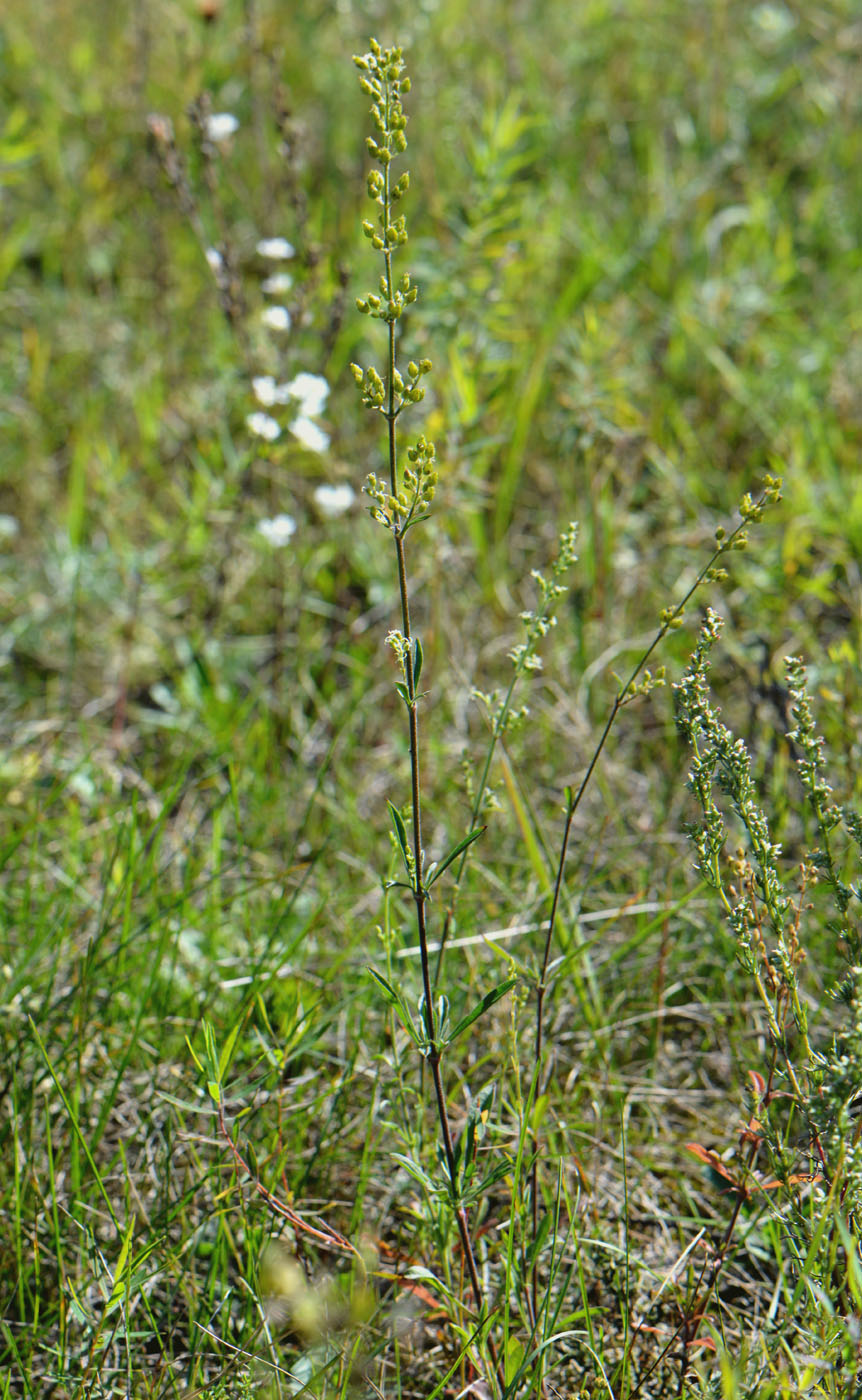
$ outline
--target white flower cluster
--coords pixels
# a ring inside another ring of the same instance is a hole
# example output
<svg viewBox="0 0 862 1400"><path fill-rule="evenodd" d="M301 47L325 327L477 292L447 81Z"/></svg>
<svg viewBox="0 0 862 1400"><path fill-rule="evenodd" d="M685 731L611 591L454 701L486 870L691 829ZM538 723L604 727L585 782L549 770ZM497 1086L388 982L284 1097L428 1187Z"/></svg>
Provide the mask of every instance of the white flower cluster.
<svg viewBox="0 0 862 1400"><path fill-rule="evenodd" d="M355 492L347 482L338 484L322 484L315 488L313 495L316 504L322 515L328 518L336 518L349 510L355 499ZM257 523L256 531L268 545L274 548L282 548L289 544L297 528L295 519L290 514L282 513L270 518L263 519Z"/></svg>
<svg viewBox="0 0 862 1400"><path fill-rule="evenodd" d="M256 527L257 533L270 545L274 548L281 548L288 544L296 529L296 523L293 517L288 514L279 514L274 517L261 520Z"/></svg>
<svg viewBox="0 0 862 1400"><path fill-rule="evenodd" d="M259 408L247 416L246 423L251 433L266 442L274 442L281 436L282 426L272 411L289 406L295 414L287 429L307 451L323 454L329 449L330 436L316 420L323 415L330 392L329 384L323 376L302 371L288 382L279 382L271 375L256 376L252 381L252 389ZM347 483L318 485L313 494L315 502L322 515L333 519L349 510L355 499L353 488ZM282 514L258 522L257 532L271 547L280 548L288 544L296 529L296 523L291 515ZM295 247L284 237L269 237L258 241L257 250L260 257L272 262L283 262L295 257ZM271 330L284 332L290 329L291 320L288 308L278 303L266 307L261 314L263 323ZM264 294L273 297L285 297L292 285L291 275L285 270L276 270L261 283Z"/></svg>
<svg viewBox="0 0 862 1400"><path fill-rule="evenodd" d="M322 514L330 518L335 518L349 510L355 498L355 492L349 483L322 484L314 490L314 499Z"/></svg>
<svg viewBox="0 0 862 1400"><path fill-rule="evenodd" d="M260 240L257 244L257 252L263 258L274 261L287 260L295 256L295 248L288 240L282 237L271 237Z"/></svg>
<svg viewBox="0 0 862 1400"><path fill-rule="evenodd" d="M263 258L272 262L287 261L295 256L295 247L284 237L268 237L260 240L257 244L257 252ZM268 329L278 332L287 332L291 325L291 317L288 308L280 303L266 307L261 314L261 320ZM292 277L285 271L280 271L267 276L262 285L263 294L270 296L284 296L292 287Z"/></svg>
<svg viewBox="0 0 862 1400"><path fill-rule="evenodd" d="M294 405L299 413L289 425L290 432L309 450L322 454L329 448L330 436L314 421L324 410L329 393L329 385L323 376L303 372L287 383L279 383L270 375L255 377L252 382L255 397L263 409L270 409L280 405ZM281 428L277 420L268 413L259 411L248 415L247 424L251 432L271 443L280 436Z"/></svg>
<svg viewBox="0 0 862 1400"><path fill-rule="evenodd" d="M222 146L229 142L239 127L239 121L233 114L225 112L209 114L204 121L204 132L207 139L213 144Z"/></svg>

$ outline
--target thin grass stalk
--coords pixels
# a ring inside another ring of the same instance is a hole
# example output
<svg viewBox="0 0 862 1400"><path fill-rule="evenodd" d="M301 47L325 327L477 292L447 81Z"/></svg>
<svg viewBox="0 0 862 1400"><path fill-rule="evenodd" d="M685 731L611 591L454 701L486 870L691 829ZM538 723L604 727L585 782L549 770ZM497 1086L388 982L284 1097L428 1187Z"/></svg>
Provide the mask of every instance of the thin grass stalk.
<svg viewBox="0 0 862 1400"><path fill-rule="evenodd" d="M668 633L681 625L685 608L705 581L718 581L725 573L717 567L721 558L733 550L744 549L747 543L747 525L760 519L765 508L780 498L780 480L767 477L764 488L756 502L746 495L740 504L741 521L728 536L722 528L716 531L716 548L680 602L664 611L657 633L632 670L627 680L619 687L606 723L577 790L568 789L562 837L547 928L537 982L534 1051L536 1097L541 1083L545 1047L544 1024L549 968L573 822L621 710L639 694L645 694L664 679L661 674L654 678L645 674L648 663ZM535 1127L531 1134L532 1155L531 1178L531 1223L534 1240L537 1235L539 1222L538 1183L539 1135ZM534 1259L531 1272L531 1304L534 1314L538 1305L538 1259Z"/></svg>

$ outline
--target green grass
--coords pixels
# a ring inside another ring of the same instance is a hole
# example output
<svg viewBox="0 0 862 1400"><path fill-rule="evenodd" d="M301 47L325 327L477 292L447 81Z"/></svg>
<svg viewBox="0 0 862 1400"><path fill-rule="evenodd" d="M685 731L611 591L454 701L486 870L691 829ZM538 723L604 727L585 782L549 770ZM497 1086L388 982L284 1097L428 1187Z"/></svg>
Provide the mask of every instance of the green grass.
<svg viewBox="0 0 862 1400"><path fill-rule="evenodd" d="M858 808L862 553L858 16L849 0L815 6L653 3L335 5L220 4L211 24L189 6L10 2L0 22L0 722L0 1396L95 1397L465 1395L478 1374L508 1396L855 1396L859 1390L855 1119L822 1128L831 1181L746 1194L685 1144L716 1151L738 1184L748 1155L739 1130L757 1108L752 1071L787 1093L802 1052L792 1016L782 1048L686 831L699 817L669 684L622 707L581 804L571 805L624 679L710 558L717 528L735 529L743 494L780 475L784 493L649 661L680 681L708 605L727 620L710 678L726 724L745 739L787 893L822 832L797 775L782 657L802 654L837 802ZM431 961L451 904L442 982L454 1026L498 983L518 979L442 1056L445 1105L456 1141L471 1120L485 1185L468 1214L490 1325L478 1326L439 1149L429 1069L368 967L401 992L411 1018L423 986L412 900L384 883L404 877L386 801L410 814L409 736L387 633L401 622L391 544L358 498L367 472L386 473L382 426L360 406L349 364L383 363L384 331L354 309L381 270L365 240L368 108L350 61L372 34L404 45L410 72L408 245L398 256L422 292L404 324L405 356L435 365L410 427L436 441L439 478L430 520L409 535L412 613L424 647L422 730L424 847L437 860L478 822L489 829L441 879L428 910ZM831 993L855 952L854 895L839 919L831 897L856 880L853 836L817 885L803 881L801 990L815 1051L829 1059L833 1029L858 1065L852 1016ZM490 734L476 691L505 695L517 646L569 520L579 521L577 553L536 673L518 683L530 719L495 746L484 812L474 806ZM286 432L270 446L248 433L252 375L324 374L331 448L318 456ZM818 1172L799 1110L779 1095L764 1113L763 1174ZM262 236L295 242L292 335L264 331ZM535 990L567 813L572 825L551 956L542 1073L534 1080ZM241 124L208 176L188 111L200 92ZM188 175L193 217L170 188L148 118L170 118ZM203 250L222 241L234 258L241 298L220 297ZM330 520L314 496L320 483L352 483L355 505ZM286 548L271 548L255 526L284 512L298 525ZM745 833L731 814L723 880Z"/></svg>

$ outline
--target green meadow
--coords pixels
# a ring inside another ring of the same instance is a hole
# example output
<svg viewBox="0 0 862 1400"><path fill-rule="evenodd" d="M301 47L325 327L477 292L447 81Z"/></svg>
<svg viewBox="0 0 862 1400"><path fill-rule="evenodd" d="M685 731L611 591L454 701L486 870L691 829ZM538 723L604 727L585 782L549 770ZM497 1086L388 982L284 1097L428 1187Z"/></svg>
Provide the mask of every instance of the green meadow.
<svg viewBox="0 0 862 1400"><path fill-rule="evenodd" d="M862 1396L862 815L862 113L860 9L850 0L748 4L738 0L366 0L6 0L0 32L0 1400L287 1400L740 1400Z"/></svg>

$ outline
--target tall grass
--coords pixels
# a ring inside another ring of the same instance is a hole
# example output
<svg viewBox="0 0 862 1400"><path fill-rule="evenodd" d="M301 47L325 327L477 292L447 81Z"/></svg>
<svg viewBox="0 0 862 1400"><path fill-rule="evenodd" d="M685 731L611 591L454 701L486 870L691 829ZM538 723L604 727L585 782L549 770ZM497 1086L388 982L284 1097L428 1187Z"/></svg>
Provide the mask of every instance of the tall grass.
<svg viewBox="0 0 862 1400"><path fill-rule="evenodd" d="M0 883L2 1098L0 1371L5 1395L748 1396L855 1395L859 1370L857 806L858 556L853 311L852 10L725 6L707 18L684 7L543 7L522 30L496 7L414 7L396 15L418 83L411 94L401 49L366 45L367 15L283 14L227 2L163 23L151 8L93 19L12 6L3 57L2 228L8 469L0 489L4 823ZM349 47L362 47L357 94L345 80Z"/></svg>

